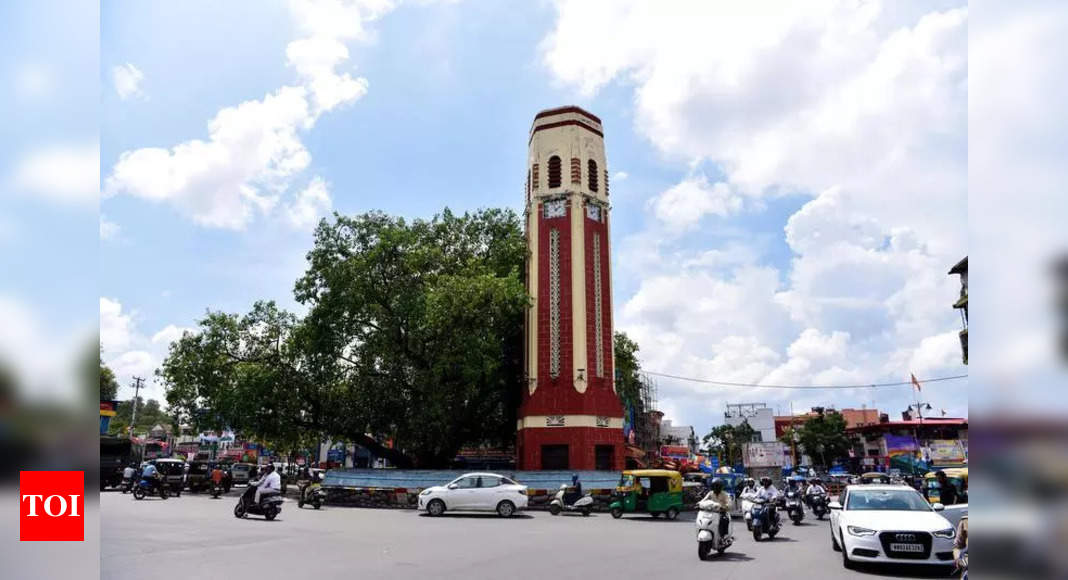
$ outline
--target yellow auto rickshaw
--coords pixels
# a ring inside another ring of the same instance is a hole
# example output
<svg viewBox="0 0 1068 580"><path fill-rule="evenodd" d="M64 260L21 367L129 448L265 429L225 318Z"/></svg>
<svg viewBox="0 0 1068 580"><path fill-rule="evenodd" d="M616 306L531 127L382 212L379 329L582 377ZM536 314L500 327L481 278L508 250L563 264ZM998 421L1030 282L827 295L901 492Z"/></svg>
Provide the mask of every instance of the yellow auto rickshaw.
<svg viewBox="0 0 1068 580"><path fill-rule="evenodd" d="M629 470L622 473L620 481L615 491L613 500L609 507L613 518L619 518L625 513L649 513L655 518L663 514L668 519L675 519L683 507L683 476L677 471L659 469Z"/></svg>
<svg viewBox="0 0 1068 580"><path fill-rule="evenodd" d="M924 482L925 494L931 504L940 503L940 489L936 477L937 471L943 471L946 475L949 482L956 487L958 496L958 503L967 503L968 487L968 467L961 468L946 468L929 472L924 476Z"/></svg>
<svg viewBox="0 0 1068 580"><path fill-rule="evenodd" d="M891 479L888 474L880 472L869 472L861 475L859 479L859 483L864 484L887 484L891 483Z"/></svg>

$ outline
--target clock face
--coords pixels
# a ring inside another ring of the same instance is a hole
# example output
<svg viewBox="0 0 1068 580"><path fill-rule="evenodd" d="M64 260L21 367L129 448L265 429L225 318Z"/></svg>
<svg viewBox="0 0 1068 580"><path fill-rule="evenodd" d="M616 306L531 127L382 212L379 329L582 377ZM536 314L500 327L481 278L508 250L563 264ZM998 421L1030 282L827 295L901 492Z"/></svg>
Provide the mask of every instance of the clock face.
<svg viewBox="0 0 1068 580"><path fill-rule="evenodd" d="M544 203L544 215L546 219L561 217L566 217L566 204L565 200L557 200L555 201L551 201Z"/></svg>
<svg viewBox="0 0 1068 580"><path fill-rule="evenodd" d="M597 205L590 204L586 206L586 213L588 218L595 221L602 221L602 208Z"/></svg>

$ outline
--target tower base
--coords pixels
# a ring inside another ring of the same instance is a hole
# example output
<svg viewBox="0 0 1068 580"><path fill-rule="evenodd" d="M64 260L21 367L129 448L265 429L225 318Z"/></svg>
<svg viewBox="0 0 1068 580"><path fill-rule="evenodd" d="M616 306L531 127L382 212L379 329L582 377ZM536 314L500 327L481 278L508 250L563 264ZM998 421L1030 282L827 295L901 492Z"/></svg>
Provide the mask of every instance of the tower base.
<svg viewBox="0 0 1068 580"><path fill-rule="evenodd" d="M517 432L517 469L522 470L592 470L621 471L624 466L624 441L620 429L590 427L526 427Z"/></svg>

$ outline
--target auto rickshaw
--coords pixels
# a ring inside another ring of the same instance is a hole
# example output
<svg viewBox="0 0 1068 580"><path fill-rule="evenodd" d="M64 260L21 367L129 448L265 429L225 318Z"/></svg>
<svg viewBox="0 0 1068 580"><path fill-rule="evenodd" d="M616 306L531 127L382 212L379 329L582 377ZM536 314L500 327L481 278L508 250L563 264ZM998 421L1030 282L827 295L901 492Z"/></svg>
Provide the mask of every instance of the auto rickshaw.
<svg viewBox="0 0 1068 580"><path fill-rule="evenodd" d="M663 514L668 519L675 519L683 507L683 478L679 472L670 470L652 469L650 470L632 470L624 471L614 494L614 498L610 506L610 512L614 518L619 518L625 513L650 513L655 519Z"/></svg>
<svg viewBox="0 0 1068 580"><path fill-rule="evenodd" d="M891 483L891 479L888 474L880 472L869 472L861 475L859 479L859 484L887 484Z"/></svg>
<svg viewBox="0 0 1068 580"><path fill-rule="evenodd" d="M968 468L946 468L939 470L945 472L948 481L956 487L958 494L958 503L967 503L968 491ZM940 503L940 490L936 478L936 474L938 470L927 473L924 477L924 491L926 496L931 504Z"/></svg>

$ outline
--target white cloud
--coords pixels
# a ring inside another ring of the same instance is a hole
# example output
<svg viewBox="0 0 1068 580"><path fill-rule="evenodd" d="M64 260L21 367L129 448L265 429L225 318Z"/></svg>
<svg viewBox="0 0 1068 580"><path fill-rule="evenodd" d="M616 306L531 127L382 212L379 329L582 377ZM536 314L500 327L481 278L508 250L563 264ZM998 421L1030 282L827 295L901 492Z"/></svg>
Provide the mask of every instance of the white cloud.
<svg viewBox="0 0 1068 580"><path fill-rule="evenodd" d="M114 239L119 234L121 227L116 223L108 219L104 213L101 213L100 217L99 232L100 239L105 240Z"/></svg>
<svg viewBox="0 0 1068 580"><path fill-rule="evenodd" d="M347 2L336 0L291 1L291 13L298 31L304 36L289 43L286 50L287 64L294 69L301 83L276 89L260 99L221 109L208 124L208 140L193 139L168 148L144 148L122 153L105 184L106 195L124 194L170 204L201 226L241 230L258 215L272 211L290 188L294 178L308 167L312 159L300 136L312 128L322 114L358 100L367 92L367 80L336 69L350 58L344 41L371 41L373 37L367 25L393 9L394 2L379 0ZM300 206L309 202L321 205L322 200L304 197L286 207Z"/></svg>
<svg viewBox="0 0 1068 580"><path fill-rule="evenodd" d="M152 336L151 341L154 344L161 344L165 346L169 346L173 342L179 339L187 332L195 332L195 329L187 327L182 327L170 324L159 331Z"/></svg>
<svg viewBox="0 0 1068 580"><path fill-rule="evenodd" d="M126 63L112 67L112 78L115 90L120 99L124 100L134 97L143 97L144 95L140 87L144 77L143 73L134 65L130 63Z"/></svg>
<svg viewBox="0 0 1068 580"><path fill-rule="evenodd" d="M621 182L625 180L629 177L629 173L622 171L618 171L612 174L611 178L613 182Z"/></svg>
<svg viewBox="0 0 1068 580"><path fill-rule="evenodd" d="M129 313L123 313L121 303L114 299L101 297L99 301L100 305L100 341L106 352L119 352L127 349L131 344L133 325L133 316Z"/></svg>
<svg viewBox="0 0 1068 580"><path fill-rule="evenodd" d="M82 388L83 363L87 348L93 348L86 329L63 329L50 326L42 312L27 301L11 295L0 295L0 363L0 368L12 373L20 396L29 399L69 402L78 401L84 392Z"/></svg>
<svg viewBox="0 0 1068 580"><path fill-rule="evenodd" d="M293 203L288 206L286 216L290 225L296 229L306 230L314 227L322 216L329 212L332 206L332 202L326 182L321 178L316 176L305 189L298 193Z"/></svg>
<svg viewBox="0 0 1068 580"><path fill-rule="evenodd" d="M668 225L680 229L686 229L694 226L706 215L728 216L739 211L742 207L742 199L732 191L728 184L721 182L710 184L704 175L687 178L649 201L648 205L657 217Z"/></svg>
<svg viewBox="0 0 1068 580"><path fill-rule="evenodd" d="M634 127L668 158L692 168L714 165L721 175L714 183L693 174L646 202L653 220L616 250L628 254L617 274L630 275L637 292L624 302L616 326L638 338L645 367L679 374L744 382L836 384L907 378L911 366L942 374L961 374L958 349L955 358L949 343L960 323L950 307L958 288L945 271L967 253L967 9L932 11L925 3L861 4L827 1L795 3L688 1L663 2L558 0L556 28L542 42L544 64L557 81L588 96L613 83L634 89ZM754 212L767 206L762 199L787 194L812 198L783 224L783 239L793 258L778 268L755 268L767 244L748 235L733 236L734 242L711 248L701 220L710 215L726 228L752 222L732 219L743 210ZM660 396L693 420L706 417L692 408L721 412L723 402L742 393L662 379ZM805 392L760 390L744 397L802 402L869 402L863 391ZM965 396L964 383L942 384L942 392Z"/></svg>
<svg viewBox="0 0 1068 580"><path fill-rule="evenodd" d="M15 75L14 83L15 93L21 99L39 99L49 96L53 93L56 84L53 72L49 67L40 63L25 63L20 66Z"/></svg>
<svg viewBox="0 0 1068 580"><path fill-rule="evenodd" d="M99 201L99 143L60 143L43 146L29 151L15 163L14 170L10 180L13 188L26 196L34 196L65 205L83 206L95 204Z"/></svg>

